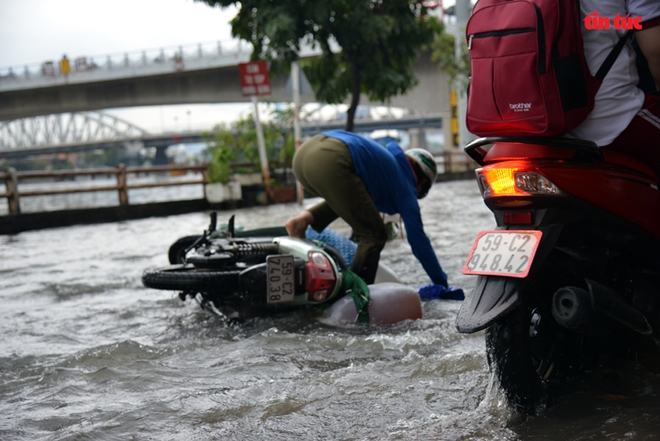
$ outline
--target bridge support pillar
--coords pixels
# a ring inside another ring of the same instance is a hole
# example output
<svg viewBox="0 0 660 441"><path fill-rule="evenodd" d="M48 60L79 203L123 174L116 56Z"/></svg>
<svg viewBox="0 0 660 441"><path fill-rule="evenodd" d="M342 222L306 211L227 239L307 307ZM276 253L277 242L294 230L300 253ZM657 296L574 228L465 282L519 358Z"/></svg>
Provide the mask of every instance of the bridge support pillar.
<svg viewBox="0 0 660 441"><path fill-rule="evenodd" d="M140 141L132 141L130 142L125 142L124 147L126 154L124 161L127 166L140 166L140 152L144 147L144 143Z"/></svg>
<svg viewBox="0 0 660 441"><path fill-rule="evenodd" d="M153 165L168 165L168 159L166 153L166 149L170 146L159 146L156 151L156 155L155 156Z"/></svg>
<svg viewBox="0 0 660 441"><path fill-rule="evenodd" d="M413 128L408 131L410 138L410 148L419 148L428 149L425 130L422 128Z"/></svg>

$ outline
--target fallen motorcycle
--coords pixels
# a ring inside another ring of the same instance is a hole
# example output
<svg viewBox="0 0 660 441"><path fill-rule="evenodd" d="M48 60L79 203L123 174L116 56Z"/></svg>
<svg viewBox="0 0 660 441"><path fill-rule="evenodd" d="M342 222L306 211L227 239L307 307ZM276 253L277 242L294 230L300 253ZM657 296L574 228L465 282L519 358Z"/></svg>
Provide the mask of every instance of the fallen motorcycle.
<svg viewBox="0 0 660 441"><path fill-rule="evenodd" d="M599 150L594 143L571 139L483 138L469 143L464 151L483 167L476 171L477 181L485 203L494 215L498 228L479 233L463 268L463 273L478 276L475 290L466 297L457 316L456 325L459 332L470 333L485 329L488 361L512 408L527 414L538 413L551 404L562 387L595 367L598 360L613 359L622 355L640 357L657 356L660 320L660 197L658 176L645 164L622 154Z"/></svg>
<svg viewBox="0 0 660 441"><path fill-rule="evenodd" d="M328 230L314 236L316 240L288 237L283 227L246 231L236 230L233 215L226 228L218 229L216 213L211 213L211 224L203 235L179 238L170 248L168 254L171 265L144 270L142 281L146 287L164 290L179 291L181 299L193 298L204 308L223 316L238 319L298 309L323 306L323 317L333 323L354 322L367 316L370 323L390 323L404 320L421 318L421 300L416 290L399 283L395 275L384 264L379 266L375 284L360 286L361 280L349 271L344 255L353 253L356 245L348 239ZM336 301L347 295L352 301Z"/></svg>

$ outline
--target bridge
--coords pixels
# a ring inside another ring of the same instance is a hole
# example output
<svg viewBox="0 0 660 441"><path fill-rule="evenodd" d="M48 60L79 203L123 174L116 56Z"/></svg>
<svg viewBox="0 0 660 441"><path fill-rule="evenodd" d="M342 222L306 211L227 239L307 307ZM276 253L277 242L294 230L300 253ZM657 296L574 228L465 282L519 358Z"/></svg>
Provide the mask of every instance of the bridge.
<svg viewBox="0 0 660 441"><path fill-rule="evenodd" d="M106 114L94 112L82 112L84 113L52 115L23 119L7 123L0 123L0 159L14 159L45 154L69 153L89 151L101 149L124 149L130 151L136 156L143 147L154 147L160 150L159 158L163 156L166 148L174 144L204 142L204 131L189 131L173 134L151 134L123 120ZM367 118L357 119L355 125L357 131L370 132L381 129L402 130L432 128L436 129L442 126L443 116L438 114L433 115L409 116L393 119L377 119ZM305 136L323 131L343 128L344 121L307 121L302 123L302 131Z"/></svg>
<svg viewBox="0 0 660 441"><path fill-rule="evenodd" d="M56 151L78 151L124 145L156 146L177 139L191 142L201 139L201 132L178 135L159 135L149 134L125 121L112 121L106 116L90 116L93 110L116 108L174 104L247 102L251 98L241 95L238 64L249 60L251 47L238 41L227 42L91 57L79 57L68 61L69 70L50 62L11 68L0 68L0 159ZM445 138L449 139L448 80L430 59L430 54L424 52L413 67L420 84L407 95L394 98L386 105L414 110L419 116L399 121L356 121L358 130L422 128L445 128ZM271 77L272 95L265 98L271 102L290 102L292 98L287 88L288 75L281 74ZM55 138L76 125L78 120L85 120L84 126L92 126L87 137L80 136L81 128L76 136ZM303 130L308 132L343 127L343 121L304 124ZM319 55L314 50L306 49L301 53L302 58ZM303 103L315 102L314 95L306 94L301 97ZM363 95L361 105L383 105L371 102ZM115 134L104 137L98 135L110 132L109 128L115 128ZM63 122L67 114L71 115L68 122Z"/></svg>

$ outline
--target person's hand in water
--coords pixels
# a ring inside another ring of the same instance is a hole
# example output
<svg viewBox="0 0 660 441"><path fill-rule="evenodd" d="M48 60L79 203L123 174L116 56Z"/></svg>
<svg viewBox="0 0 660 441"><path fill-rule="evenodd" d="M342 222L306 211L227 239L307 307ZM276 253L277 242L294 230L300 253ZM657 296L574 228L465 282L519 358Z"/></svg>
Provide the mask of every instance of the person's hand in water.
<svg viewBox="0 0 660 441"><path fill-rule="evenodd" d="M285 227L289 235L293 237L301 238L305 238L305 234L307 227L313 223L314 218L311 212L307 211L303 211L298 215L290 219L285 223Z"/></svg>

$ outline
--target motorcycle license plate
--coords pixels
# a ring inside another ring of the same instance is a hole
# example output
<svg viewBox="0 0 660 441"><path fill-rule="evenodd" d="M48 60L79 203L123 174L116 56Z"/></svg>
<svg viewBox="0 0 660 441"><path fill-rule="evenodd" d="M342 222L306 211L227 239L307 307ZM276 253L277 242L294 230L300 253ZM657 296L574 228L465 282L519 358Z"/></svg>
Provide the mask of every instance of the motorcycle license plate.
<svg viewBox="0 0 660 441"><path fill-rule="evenodd" d="M271 255L266 258L267 270L267 303L271 304L276 303L290 302L294 300L295 295L294 284L294 257L291 255Z"/></svg>
<svg viewBox="0 0 660 441"><path fill-rule="evenodd" d="M542 235L541 231L526 230L522 231L506 230L496 230L494 231L482 231L478 235L467 259L462 272L471 275L486 275L525 278L529 272L535 254Z"/></svg>

